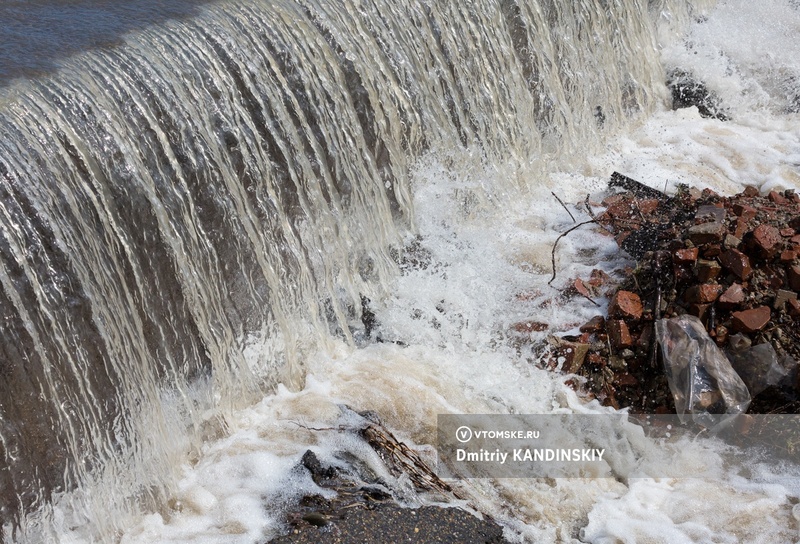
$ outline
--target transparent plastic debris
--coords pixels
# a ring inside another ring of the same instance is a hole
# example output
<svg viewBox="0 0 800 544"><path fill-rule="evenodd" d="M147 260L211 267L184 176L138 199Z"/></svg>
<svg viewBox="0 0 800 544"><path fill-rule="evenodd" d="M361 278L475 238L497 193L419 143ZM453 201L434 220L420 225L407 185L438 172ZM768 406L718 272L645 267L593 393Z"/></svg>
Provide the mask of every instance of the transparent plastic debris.
<svg viewBox="0 0 800 544"><path fill-rule="evenodd" d="M751 396L743 380L733 368L729 360L708 335L701 321L694 316L684 315L674 318L657 320L656 325L656 339L661 347L666 374L675 403L677 414L683 423L689 414L694 422L710 428L723 423L729 419L718 415L735 416L746 411L751 400Z"/></svg>
<svg viewBox="0 0 800 544"><path fill-rule="evenodd" d="M778 356L772 345L768 343L763 343L752 347L750 339L740 333L731 336L726 353L734 369L745 383L753 397L771 386L779 386L790 372L778 361Z"/></svg>

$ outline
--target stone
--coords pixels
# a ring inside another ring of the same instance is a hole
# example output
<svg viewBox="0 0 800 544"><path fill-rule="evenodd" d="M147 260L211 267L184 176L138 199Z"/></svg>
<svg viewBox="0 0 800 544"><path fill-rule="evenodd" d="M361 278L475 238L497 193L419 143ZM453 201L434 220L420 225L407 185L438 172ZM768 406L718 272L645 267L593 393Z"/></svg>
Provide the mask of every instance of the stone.
<svg viewBox="0 0 800 544"><path fill-rule="evenodd" d="M686 290L684 297L685 300L692 303L706 304L714 302L719 296L722 291L722 285L706 283L705 284L695 285Z"/></svg>
<svg viewBox="0 0 800 544"><path fill-rule="evenodd" d="M586 323L579 328L580 332L589 333L594 333L602 331L605 327L605 318L601 315L597 315L591 319Z"/></svg>
<svg viewBox="0 0 800 544"><path fill-rule="evenodd" d="M796 230L800 230L800 216L798 216L791 219L788 223L788 227L792 228Z"/></svg>
<svg viewBox="0 0 800 544"><path fill-rule="evenodd" d="M689 239L696 245L700 245L717 242L721 242L727 230L723 223L715 221L692 226L688 230Z"/></svg>
<svg viewBox="0 0 800 544"><path fill-rule="evenodd" d="M713 260L699 259L695 265L695 274L698 280L704 283L717 278L721 272L721 267L718 262Z"/></svg>
<svg viewBox="0 0 800 544"><path fill-rule="evenodd" d="M583 296L587 298L591 298L593 296L589 289L582 280L579 278L574 280L572 285L577 292Z"/></svg>
<svg viewBox="0 0 800 544"><path fill-rule="evenodd" d="M609 304L609 316L618 318L629 319L639 319L642 315L643 309L640 297L636 294L629 291L619 290L612 298Z"/></svg>
<svg viewBox="0 0 800 544"><path fill-rule="evenodd" d="M517 332L522 333L541 332L545 331L549 329L549 325L546 323L530 320L519 322L512 325L512 329Z"/></svg>
<svg viewBox="0 0 800 544"><path fill-rule="evenodd" d="M639 384L638 379L634 376L628 373L621 373L617 374L614 381L619 386L635 386Z"/></svg>
<svg viewBox="0 0 800 544"><path fill-rule="evenodd" d="M795 232L793 228L787 228L789 227L780 229L780 235L785 238L790 238L795 235Z"/></svg>
<svg viewBox="0 0 800 544"><path fill-rule="evenodd" d="M737 283L734 283L724 291L717 301L719 306L723 309L731 309L740 305L746 298L745 294L741 285Z"/></svg>
<svg viewBox="0 0 800 544"><path fill-rule="evenodd" d="M800 234L798 235L796 235L790 238L790 242L794 245L796 246L800 246Z"/></svg>
<svg viewBox="0 0 800 544"><path fill-rule="evenodd" d="M794 249L788 249L781 252L780 257L780 261L784 263L789 263L793 261L797 258L797 251Z"/></svg>
<svg viewBox="0 0 800 544"><path fill-rule="evenodd" d="M773 308L777 309L781 309L788 301L793 299L797 300L797 293L787 290L779 289L776 294L775 300L773 304Z"/></svg>
<svg viewBox="0 0 800 544"><path fill-rule="evenodd" d="M761 224L753 230L753 241L757 248L759 249L762 256L767 257L774 255L780 247L781 237L779 230L773 226L766 224Z"/></svg>
<svg viewBox="0 0 800 544"><path fill-rule="evenodd" d="M732 325L734 329L739 332L750 333L756 332L762 329L769 321L771 317L771 309L767 306L761 306L751 309L732 313Z"/></svg>
<svg viewBox="0 0 800 544"><path fill-rule="evenodd" d="M692 303L689 307L688 313L703 320L708 310L712 305L708 303Z"/></svg>
<svg viewBox="0 0 800 544"><path fill-rule="evenodd" d="M736 249L729 249L721 254L720 259L721 265L742 280L746 279L752 274L752 269L749 257Z"/></svg>
<svg viewBox="0 0 800 544"><path fill-rule="evenodd" d="M789 284L789 286L792 290L800 292L800 264L795 264L788 267L787 272L787 277Z"/></svg>
<svg viewBox="0 0 800 544"><path fill-rule="evenodd" d="M588 363L596 367L601 368L607 366L607 360L601 355L597 353L590 353L587 359Z"/></svg>
<svg viewBox="0 0 800 544"><path fill-rule="evenodd" d="M630 333L628 326L624 320L616 319L607 321L607 329L612 346L618 349L633 347L633 339Z"/></svg>
<svg viewBox="0 0 800 544"><path fill-rule="evenodd" d="M737 218L735 225L734 232L734 236L737 238L742 239L746 233L748 233L750 229L749 223L741 218Z"/></svg>
<svg viewBox="0 0 800 544"><path fill-rule="evenodd" d="M698 248L694 247L692 248L688 248L680 249L676 250L673 254L673 262L676 264L680 264L693 265L699 256L699 252Z"/></svg>
<svg viewBox="0 0 800 544"><path fill-rule="evenodd" d="M703 252L703 257L706 259L712 259L718 257L722 251L722 246L718 243L712 243L708 244Z"/></svg>
<svg viewBox="0 0 800 544"><path fill-rule="evenodd" d="M737 248L742 243L741 239L737 238L737 237L730 234L725 235L724 242L723 242L725 249L733 249Z"/></svg>

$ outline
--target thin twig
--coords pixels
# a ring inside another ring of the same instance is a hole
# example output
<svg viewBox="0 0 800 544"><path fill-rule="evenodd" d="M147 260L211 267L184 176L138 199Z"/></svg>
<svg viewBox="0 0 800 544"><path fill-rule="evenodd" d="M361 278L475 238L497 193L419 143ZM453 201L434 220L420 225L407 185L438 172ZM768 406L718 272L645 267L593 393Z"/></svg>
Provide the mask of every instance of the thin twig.
<svg viewBox="0 0 800 544"><path fill-rule="evenodd" d="M574 230L584 225L591 223L597 223L594 219L593 220L585 221L577 224L572 227L563 233L558 237L554 243L551 254L552 265L553 271L553 275L551 279L548 283L548 285L552 284L556 277L556 251L557 245L561 238L565 236Z"/></svg>
<svg viewBox="0 0 800 544"><path fill-rule="evenodd" d="M551 191L551 193L567 212L569 214L573 221L574 224L576 221L573 215L564 203L555 193Z"/></svg>
<svg viewBox="0 0 800 544"><path fill-rule="evenodd" d="M584 204L586 208L587 212L592 219L596 219L596 217L591 207L590 200L590 194L587 194L586 197Z"/></svg>

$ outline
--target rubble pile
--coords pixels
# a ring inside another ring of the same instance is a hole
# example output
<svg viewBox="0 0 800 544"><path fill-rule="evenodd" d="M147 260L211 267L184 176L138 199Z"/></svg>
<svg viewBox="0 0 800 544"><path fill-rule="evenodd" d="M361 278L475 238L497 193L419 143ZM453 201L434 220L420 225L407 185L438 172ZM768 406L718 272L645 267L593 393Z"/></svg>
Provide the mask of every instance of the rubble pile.
<svg viewBox="0 0 800 544"><path fill-rule="evenodd" d="M753 395L750 413L799 412L797 363L800 353L800 196L792 191L761 193L752 186L737 195L725 198L709 190L700 191L683 187L671 197L615 172L609 184L609 195L602 200L603 211L593 219L615 238L619 246L638 262L617 286L598 269L590 277L571 280L569 291L590 298L610 296L607 315L598 315L580 327L580 335L552 339L551 366L586 379L572 380L573 385L613 407L630 407L633 412L674 413L675 408L654 333L656 320L690 314L700 319L708 335L727 356ZM712 411L716 400L711 394L705 407Z"/></svg>

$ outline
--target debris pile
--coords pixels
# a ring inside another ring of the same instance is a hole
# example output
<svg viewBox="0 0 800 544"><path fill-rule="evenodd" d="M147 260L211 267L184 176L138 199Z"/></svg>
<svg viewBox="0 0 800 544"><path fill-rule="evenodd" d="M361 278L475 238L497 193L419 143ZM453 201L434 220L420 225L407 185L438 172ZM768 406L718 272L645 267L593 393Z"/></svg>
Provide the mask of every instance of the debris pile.
<svg viewBox="0 0 800 544"><path fill-rule="evenodd" d="M656 321L688 314L700 319L708 335L727 356L753 396L750 413L799 412L797 363L800 351L800 196L792 191L761 193L752 186L737 195L725 198L709 190L700 191L683 187L671 197L615 172L608 186L611 193L602 200L604 211L593 219L615 238L619 246L638 261L636 268L616 287L597 270L589 278L572 280L569 289L585 297L611 296L607 312L580 326L580 335L555 339L551 365L586 379L582 388L611 407L629 407L636 412L674 413L675 407L654 333ZM576 388L584 380L574 380Z"/></svg>

